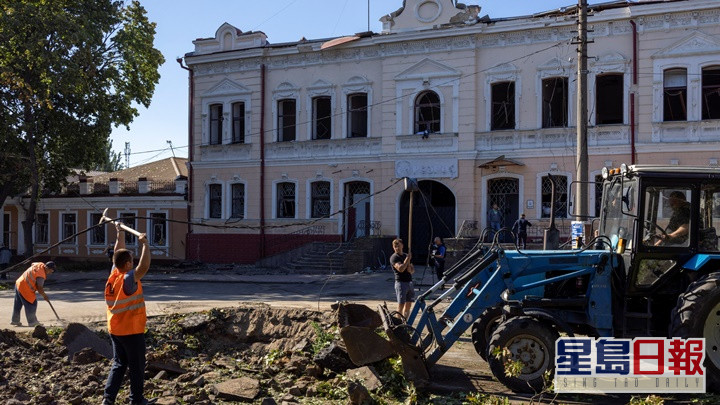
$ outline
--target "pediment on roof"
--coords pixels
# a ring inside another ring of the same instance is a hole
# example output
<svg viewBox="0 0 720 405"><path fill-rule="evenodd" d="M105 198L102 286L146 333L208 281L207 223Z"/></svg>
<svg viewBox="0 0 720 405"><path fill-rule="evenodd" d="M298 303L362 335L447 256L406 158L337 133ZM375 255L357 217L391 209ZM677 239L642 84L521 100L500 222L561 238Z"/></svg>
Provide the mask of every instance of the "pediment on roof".
<svg viewBox="0 0 720 405"><path fill-rule="evenodd" d="M251 90L246 87L239 84L228 79L225 79L219 83L215 86L202 95L206 97L209 96L234 95L241 94L246 94L251 93Z"/></svg>
<svg viewBox="0 0 720 405"><path fill-rule="evenodd" d="M498 65L487 70L486 73L490 75L492 74L513 73L518 72L519 70L514 64L510 63L503 63L505 64Z"/></svg>
<svg viewBox="0 0 720 405"><path fill-rule="evenodd" d="M396 76L394 80L402 80L423 79L435 77L444 77L459 76L461 75L460 71L433 60L426 58L407 69Z"/></svg>
<svg viewBox="0 0 720 405"><path fill-rule="evenodd" d="M311 89L319 89L333 87L333 85L325 80L320 79L316 81L310 86L308 87Z"/></svg>
<svg viewBox="0 0 720 405"><path fill-rule="evenodd" d="M233 37L233 40L236 36L237 38L238 32L239 30L234 26L226 22L225 22L216 30L215 35L215 39L219 41L221 41L224 34L227 33L231 33Z"/></svg>
<svg viewBox="0 0 720 405"><path fill-rule="evenodd" d="M651 58L661 58L676 57L696 54L701 53L716 53L720 52L720 41L713 37L700 32L696 32L688 37L654 54Z"/></svg>
<svg viewBox="0 0 720 405"><path fill-rule="evenodd" d="M473 22L477 21L477 17L481 7L477 5L467 5L450 0L404 0L401 8L381 18L384 32L398 32L427 29L431 29L446 24L461 24L467 22Z"/></svg>

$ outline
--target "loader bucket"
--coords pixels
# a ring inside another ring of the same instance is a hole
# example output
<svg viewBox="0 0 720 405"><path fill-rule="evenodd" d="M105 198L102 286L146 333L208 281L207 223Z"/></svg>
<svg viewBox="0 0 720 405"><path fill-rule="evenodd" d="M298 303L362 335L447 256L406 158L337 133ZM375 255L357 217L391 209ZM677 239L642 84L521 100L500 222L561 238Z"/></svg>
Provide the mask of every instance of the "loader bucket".
<svg viewBox="0 0 720 405"><path fill-rule="evenodd" d="M418 386L423 386L429 381L429 377L422 350L409 343L411 328L399 318L392 315L385 305L380 305L378 313L364 305L357 304L339 303L337 307L340 332L350 358L356 365L361 366L376 362L396 354L400 355L402 362L406 379L412 381ZM389 341L377 334L375 330L382 326L387 334Z"/></svg>

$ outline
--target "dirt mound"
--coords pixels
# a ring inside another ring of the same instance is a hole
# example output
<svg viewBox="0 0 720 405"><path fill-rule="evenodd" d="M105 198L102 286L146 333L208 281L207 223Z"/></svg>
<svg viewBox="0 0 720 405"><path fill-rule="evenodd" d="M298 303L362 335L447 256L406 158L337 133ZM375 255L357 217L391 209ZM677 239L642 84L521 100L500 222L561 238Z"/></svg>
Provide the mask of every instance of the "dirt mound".
<svg viewBox="0 0 720 405"><path fill-rule="evenodd" d="M0 343L9 346L13 346L22 345L25 343L20 339L19 339L14 331L6 330L0 330Z"/></svg>

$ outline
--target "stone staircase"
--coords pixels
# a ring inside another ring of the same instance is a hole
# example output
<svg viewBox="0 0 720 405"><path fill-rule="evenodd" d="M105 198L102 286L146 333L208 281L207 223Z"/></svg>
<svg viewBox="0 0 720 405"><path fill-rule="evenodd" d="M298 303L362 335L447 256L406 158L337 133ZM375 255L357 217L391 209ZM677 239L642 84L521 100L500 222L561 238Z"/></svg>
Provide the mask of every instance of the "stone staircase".
<svg viewBox="0 0 720 405"><path fill-rule="evenodd" d="M284 265L283 267L292 272L298 271L325 274L340 273L344 272L345 257L348 252L350 245L346 243L318 242L312 242L312 248Z"/></svg>

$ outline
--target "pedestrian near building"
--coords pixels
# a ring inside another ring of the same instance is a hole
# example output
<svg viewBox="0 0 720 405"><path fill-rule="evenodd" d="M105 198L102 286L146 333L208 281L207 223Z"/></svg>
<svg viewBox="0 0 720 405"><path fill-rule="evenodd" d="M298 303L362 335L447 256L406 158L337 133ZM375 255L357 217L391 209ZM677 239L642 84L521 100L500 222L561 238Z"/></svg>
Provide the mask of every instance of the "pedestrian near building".
<svg viewBox="0 0 720 405"><path fill-rule="evenodd" d="M435 237L432 252L433 260L434 258L435 269L438 280L441 280L444 274L445 263L446 249L442 240L440 237Z"/></svg>
<svg viewBox="0 0 720 405"><path fill-rule="evenodd" d="M3 243L2 247L0 247L0 280L7 280L7 273L3 271L9 267L9 264L12 258L12 252L8 247L6 243Z"/></svg>
<svg viewBox="0 0 720 405"><path fill-rule="evenodd" d="M503 220L503 216L497 204L493 204L492 209L488 211L488 222L492 231L491 230L490 239L492 240L495 234L500 230Z"/></svg>
<svg viewBox="0 0 720 405"><path fill-rule="evenodd" d="M517 240L517 245L519 248L522 244L522 249L526 249L527 241L527 227L528 227L533 225L525 218L525 214L523 212L520 217L514 224L512 230L516 234Z"/></svg>
<svg viewBox="0 0 720 405"><path fill-rule="evenodd" d="M395 239L392 243L394 253L390 258L390 263L395 275L395 289L398 306L398 312L407 319L409 315L411 306L415 298L414 293L412 279L412 275L415 271L413 264L411 262L411 253L403 254L403 243L401 239Z"/></svg>
<svg viewBox="0 0 720 405"><path fill-rule="evenodd" d="M49 299L44 291L44 283L47 277L55 271L56 265L52 260L45 263L39 262L32 263L30 267L16 280L15 287L15 296L11 324L15 326L22 326L20 319L21 308L24 307L28 326L37 326L39 323L36 317L37 305L37 299L36 292L40 294L48 303Z"/></svg>
<svg viewBox="0 0 720 405"><path fill-rule="evenodd" d="M113 257L114 267L105 286L105 298L107 306L107 318L108 328L113 348L113 361L104 392L103 405L114 405L125 375L129 369L130 379L130 404L151 404L156 400L147 400L143 395L145 359L145 330L147 318L141 280L149 269L151 258L146 235L142 233L137 240L143 245L138 265L134 270L132 252L125 248L124 232L116 222L118 235L115 252Z"/></svg>

